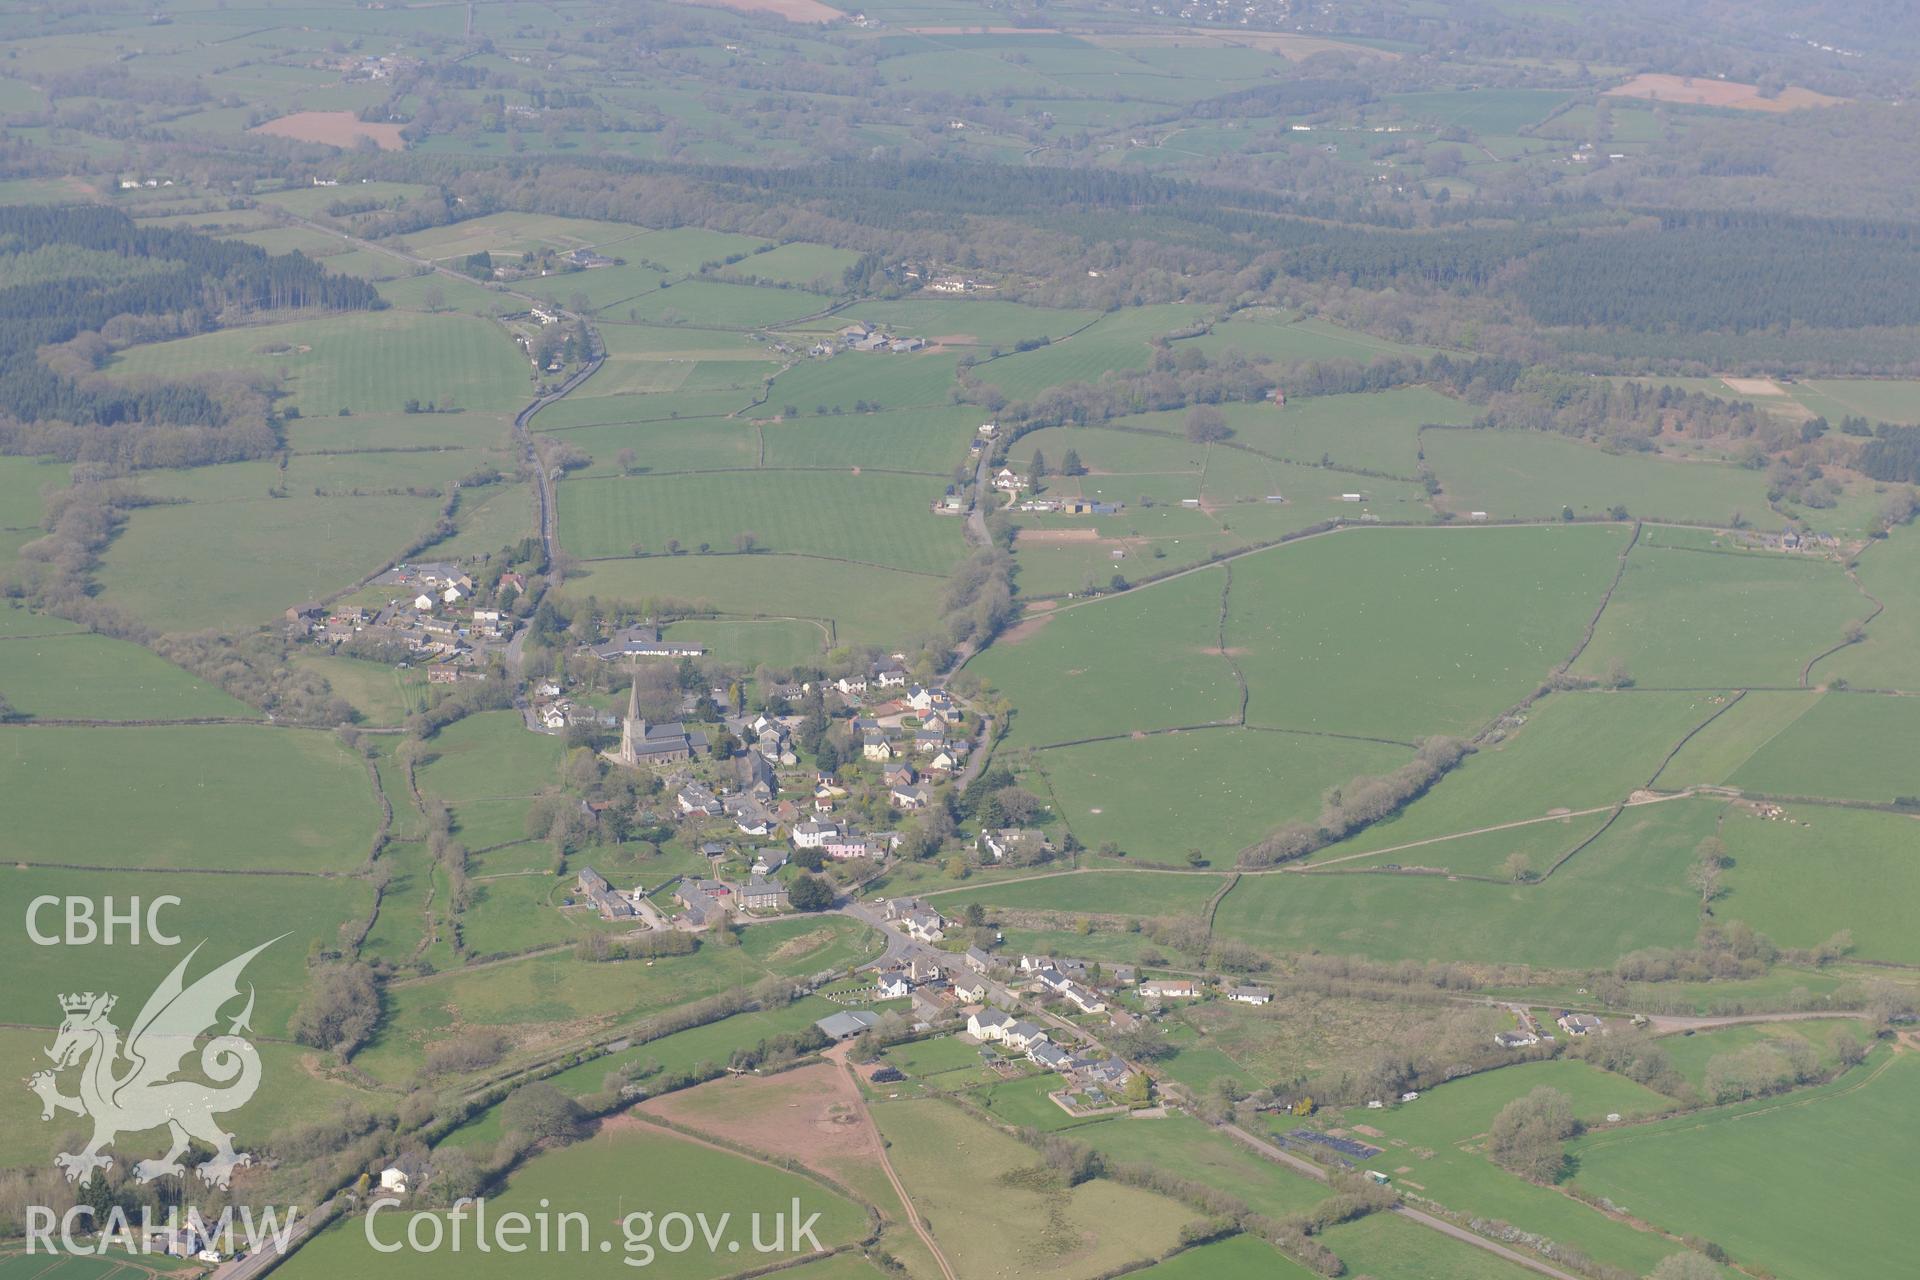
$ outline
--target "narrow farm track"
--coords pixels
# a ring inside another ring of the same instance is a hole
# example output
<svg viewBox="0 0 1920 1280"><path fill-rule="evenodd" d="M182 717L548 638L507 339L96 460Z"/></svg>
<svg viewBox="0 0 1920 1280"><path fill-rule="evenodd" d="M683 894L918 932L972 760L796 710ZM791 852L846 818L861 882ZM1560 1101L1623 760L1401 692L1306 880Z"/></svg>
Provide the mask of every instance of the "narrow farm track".
<svg viewBox="0 0 1920 1280"><path fill-rule="evenodd" d="M823 1056L835 1063L843 1087L842 1091L851 1105L867 1118L867 1124L874 1128L879 1163L901 1205L907 1223L926 1247L940 1269L945 1280L958 1280L957 1274L913 1203L905 1186L891 1162L885 1140L880 1137L860 1091L848 1058L851 1046L850 1041L828 1051Z"/></svg>
<svg viewBox="0 0 1920 1280"><path fill-rule="evenodd" d="M555 389L535 399L521 410L513 419L513 430L524 460L535 478L536 511L542 543L552 581L556 584L561 580L556 561L560 551L557 530L557 503L551 474L542 462L528 425L533 417L543 409L563 398L586 380L604 364L604 355L596 355ZM598 346L598 337L595 333L594 342Z"/></svg>
<svg viewBox="0 0 1920 1280"><path fill-rule="evenodd" d="M1446 1220L1403 1203L1391 1211L1414 1223L1491 1254L1553 1280L1581 1280L1572 1274L1531 1256L1498 1244ZM1230 1122L1224 1122L1216 1127L1264 1157L1322 1183L1330 1181L1325 1170Z"/></svg>
<svg viewBox="0 0 1920 1280"><path fill-rule="evenodd" d="M1701 1016L1683 1015L1649 1015L1649 1026L1655 1034L1708 1029L1757 1023L1827 1020L1859 1016L1857 1011L1841 1010L1815 1010L1750 1014Z"/></svg>

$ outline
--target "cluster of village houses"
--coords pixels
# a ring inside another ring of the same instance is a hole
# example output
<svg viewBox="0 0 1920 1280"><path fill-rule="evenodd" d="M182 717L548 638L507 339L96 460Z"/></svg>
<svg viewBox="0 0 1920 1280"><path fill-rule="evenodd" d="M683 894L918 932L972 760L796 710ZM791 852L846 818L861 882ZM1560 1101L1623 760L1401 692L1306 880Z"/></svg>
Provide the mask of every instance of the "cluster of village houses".
<svg viewBox="0 0 1920 1280"><path fill-rule="evenodd" d="M573 699L559 682L547 679L534 685L530 726L555 734L580 724L609 729L622 726L619 715ZM662 627L649 621L620 627L603 643L590 649L594 656L608 662L644 658L688 658L706 655L704 646L667 639ZM704 754L705 738L678 725L642 725L630 755L621 763L671 763ZM698 696L689 694L682 713L691 713ZM717 704L725 699L725 691L717 688L709 692Z"/></svg>
<svg viewBox="0 0 1920 1280"><path fill-rule="evenodd" d="M681 722L655 723L642 716L634 689L624 719L571 702L556 682L536 684L532 715L542 724L563 726L585 717L621 724L621 744L605 753L611 761L629 767L671 768L665 780L675 817L711 837L731 825L731 835L765 838L776 843L753 849L750 878L732 881L684 878L672 887L680 910L669 920L640 885L623 892L590 866L579 872L576 901L612 921L631 919L642 926L704 929L722 917L787 910L787 891L778 878L795 850L817 850L821 857L838 862L886 857L903 842L898 832L862 830L836 812L851 791L835 775L812 772L809 796L783 796L779 769L799 766L793 736L801 716L724 716L723 724L746 748L732 762L698 771L688 767L712 754L706 734ZM851 720L864 761L876 764L892 808L911 812L933 804L937 785L961 769L973 745L961 724L968 713L948 690L911 683L900 659L894 657L830 682L823 690ZM1038 829L1000 829L983 832L977 842L983 862L1052 848ZM602 657L624 656L646 628L629 628L603 649ZM708 838L698 847L716 865L736 851L726 840ZM792 704L814 692L811 682L787 684L770 692Z"/></svg>
<svg viewBox="0 0 1920 1280"><path fill-rule="evenodd" d="M516 624L511 614L482 603L473 578L455 565L438 562L397 566L376 578L371 585L394 589L394 596L378 609L347 605L299 604L285 610L286 632L294 640L308 640L334 648L352 642L398 644L427 664L429 680L436 683L482 678L478 668L488 651L510 639ZM494 590L524 592L526 583L518 573L505 573Z"/></svg>
<svg viewBox="0 0 1920 1280"><path fill-rule="evenodd" d="M1136 1016L1113 1001L1119 991L1131 991L1148 1004L1197 999L1209 994L1205 983L1185 978L1142 979L1132 965L1103 965L1075 958L1041 954L996 955L974 945L962 952L919 955L882 970L875 977L874 997L879 1000L908 999L915 1024L927 1028L965 1016L967 1036L1021 1054L1042 1068L1065 1075L1083 1088L1110 1092L1133 1073L1122 1059L1078 1054L1058 1043L1058 1034L986 1002L991 998L1016 999L1015 993L1057 999L1082 1015L1104 1015L1112 1026L1123 1029L1136 1025ZM930 946L943 942L954 925L922 900L904 896L883 902L880 909L887 926L913 941ZM833 1036L856 1035L878 1022L872 1013L852 1011L821 1020L822 1029ZM1222 987L1219 994L1238 1003L1261 1006L1274 999L1269 988L1239 984Z"/></svg>
<svg viewBox="0 0 1920 1280"><path fill-rule="evenodd" d="M683 820L730 820L739 835L762 836L784 833L795 849L815 849L835 861L882 857L900 843L897 834L861 832L838 817L835 809L850 792L833 774L814 774L808 799L780 798L777 768L799 765L792 738L801 716L727 717L726 727L747 746L736 764L735 786L728 788L691 776L675 777L674 806ZM823 690L847 717L863 763L875 765L891 806L907 813L933 804L936 785L961 771L973 746L963 706L946 689L913 684L898 658L874 664L867 673L841 676ZM773 691L792 702L812 694L810 681Z"/></svg>
<svg viewBox="0 0 1920 1280"><path fill-rule="evenodd" d="M673 885L672 899L679 909L668 914L650 897L644 885L636 884L631 890L620 890L592 866L583 867L576 876L575 897L568 905L590 908L609 921L632 921L639 927L699 932L723 920L732 921L756 915L771 915L786 911L790 905L785 884L773 878L788 861L785 849L757 850L750 877L734 881L696 877L680 877ZM703 851L716 858L731 852L726 846L709 844Z"/></svg>

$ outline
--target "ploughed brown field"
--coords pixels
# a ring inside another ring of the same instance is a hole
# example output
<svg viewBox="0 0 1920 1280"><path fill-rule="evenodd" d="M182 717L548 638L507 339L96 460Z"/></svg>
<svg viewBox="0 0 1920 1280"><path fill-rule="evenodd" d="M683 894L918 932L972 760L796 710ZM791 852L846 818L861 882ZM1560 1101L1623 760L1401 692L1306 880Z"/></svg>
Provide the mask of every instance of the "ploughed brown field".
<svg viewBox="0 0 1920 1280"><path fill-rule="evenodd" d="M1773 98L1761 97L1756 85L1716 79L1653 73L1644 73L1607 92L1608 96L1631 97L1663 102L1774 112L1783 112L1809 107L1836 105L1848 101L1792 85Z"/></svg>
<svg viewBox="0 0 1920 1280"><path fill-rule="evenodd" d="M283 116L254 127L250 132L259 133L345 148L353 146L359 138L367 138L384 150L403 150L405 145L401 135L401 125L363 122L351 111L306 111Z"/></svg>

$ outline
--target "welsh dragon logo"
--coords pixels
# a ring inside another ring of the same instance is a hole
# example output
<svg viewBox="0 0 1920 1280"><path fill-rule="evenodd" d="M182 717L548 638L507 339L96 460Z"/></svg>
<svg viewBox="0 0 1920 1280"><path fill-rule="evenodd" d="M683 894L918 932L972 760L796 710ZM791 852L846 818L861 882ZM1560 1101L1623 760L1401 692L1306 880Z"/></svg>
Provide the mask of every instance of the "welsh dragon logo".
<svg viewBox="0 0 1920 1280"><path fill-rule="evenodd" d="M64 1111L92 1118L92 1138L81 1151L56 1155L55 1161L71 1182L81 1182L113 1163L104 1152L118 1136L166 1127L172 1140L164 1157L138 1161L133 1170L139 1183L186 1172L180 1159L195 1139L214 1149L214 1158L200 1165L197 1173L207 1185L227 1188L234 1167L252 1163L251 1155L234 1151L233 1136L216 1123L215 1114L241 1108L258 1089L261 1067L256 1049L239 1033L249 1031L255 996L250 985L245 1006L222 1033L199 1047L199 1070L212 1084L175 1079L203 1034L217 1026L222 1008L240 995L239 978L246 965L277 938L252 949L186 986L184 976L198 946L157 986L124 1038L109 1018L118 998L108 992L62 995L64 1017L54 1045L45 1051L55 1068L33 1074L27 1086L41 1098L43 1122ZM58 1074L78 1067L78 1097L60 1092Z"/></svg>

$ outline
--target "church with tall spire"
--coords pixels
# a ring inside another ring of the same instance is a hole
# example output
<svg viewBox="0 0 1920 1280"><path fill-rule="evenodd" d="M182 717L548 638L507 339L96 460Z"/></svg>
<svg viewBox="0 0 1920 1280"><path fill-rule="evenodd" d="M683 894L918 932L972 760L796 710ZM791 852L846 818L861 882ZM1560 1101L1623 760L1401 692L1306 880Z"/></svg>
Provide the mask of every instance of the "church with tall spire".
<svg viewBox="0 0 1920 1280"><path fill-rule="evenodd" d="M630 688L628 709L624 720L620 747L609 756L617 762L630 767L676 763L706 754L709 746L705 733L690 729L680 722L652 724L640 713L637 679Z"/></svg>

